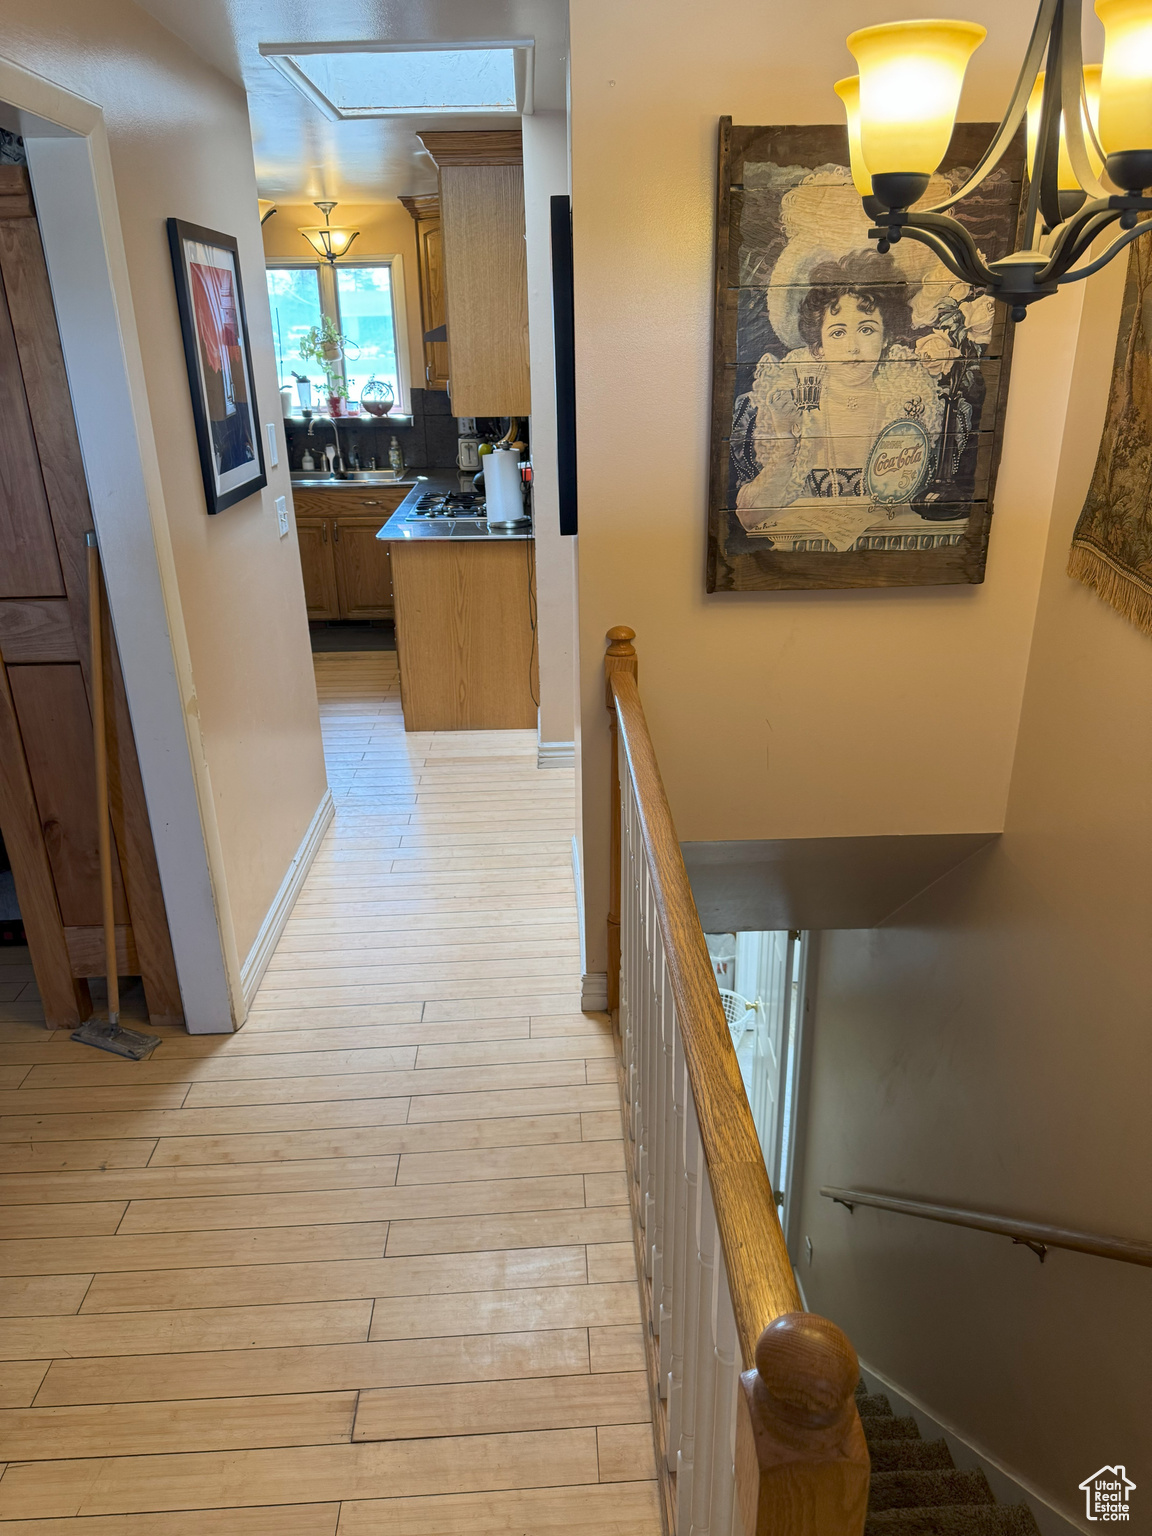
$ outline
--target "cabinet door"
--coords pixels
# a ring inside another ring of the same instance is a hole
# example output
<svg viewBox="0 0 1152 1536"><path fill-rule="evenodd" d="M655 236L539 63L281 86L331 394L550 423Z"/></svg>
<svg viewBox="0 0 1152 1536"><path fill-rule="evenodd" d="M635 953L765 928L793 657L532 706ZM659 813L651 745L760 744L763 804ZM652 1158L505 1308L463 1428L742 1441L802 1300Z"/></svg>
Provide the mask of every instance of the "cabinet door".
<svg viewBox="0 0 1152 1536"><path fill-rule="evenodd" d="M394 613L389 545L376 538L378 524L360 519L337 518L333 526L336 581L339 594L340 616L345 619L378 619L392 617Z"/></svg>
<svg viewBox="0 0 1152 1536"><path fill-rule="evenodd" d="M340 617L334 562L334 546L330 532L331 525L327 519L297 520L297 531L306 603L307 616L311 620L333 620Z"/></svg>
<svg viewBox="0 0 1152 1536"><path fill-rule="evenodd" d="M419 249L422 308L426 332L446 324L446 309L441 221L437 218L421 220L417 232ZM426 367L426 387L444 392L448 388L449 366L449 344L442 342L426 343L424 347Z"/></svg>
<svg viewBox="0 0 1152 1536"><path fill-rule="evenodd" d="M518 165L440 165L440 192L443 234L444 275L451 354L450 391L453 413L459 416L528 416L531 410L522 168Z"/></svg>

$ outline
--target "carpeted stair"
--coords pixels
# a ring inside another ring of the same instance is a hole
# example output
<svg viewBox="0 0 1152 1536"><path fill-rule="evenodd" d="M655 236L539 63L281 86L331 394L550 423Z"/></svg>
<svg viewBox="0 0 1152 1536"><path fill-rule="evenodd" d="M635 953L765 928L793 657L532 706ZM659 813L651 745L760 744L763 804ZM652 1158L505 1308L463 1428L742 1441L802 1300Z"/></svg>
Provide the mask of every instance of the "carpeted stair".
<svg viewBox="0 0 1152 1536"><path fill-rule="evenodd" d="M872 1472L865 1536L1018 1536L1040 1536L1031 1511L1024 1505L998 1506L982 1471L961 1472L956 1468L944 1440L923 1441L913 1418L894 1416L887 1396L868 1394L862 1383L857 1389L856 1400L871 1458Z"/></svg>

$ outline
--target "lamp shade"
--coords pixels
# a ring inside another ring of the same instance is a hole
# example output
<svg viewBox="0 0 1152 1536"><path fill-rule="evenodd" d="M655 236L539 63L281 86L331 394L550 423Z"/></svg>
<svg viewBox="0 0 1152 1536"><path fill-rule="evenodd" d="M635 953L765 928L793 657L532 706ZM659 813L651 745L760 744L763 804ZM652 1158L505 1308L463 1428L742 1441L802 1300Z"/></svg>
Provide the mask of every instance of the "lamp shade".
<svg viewBox="0 0 1152 1536"><path fill-rule="evenodd" d="M1152 151L1152 0L1096 0L1095 9L1104 27L1105 43L1100 90L1099 137L1106 154L1111 155L1136 150Z"/></svg>
<svg viewBox="0 0 1152 1536"><path fill-rule="evenodd" d="M336 226L299 228L299 232L306 238L320 256L330 261L334 261L344 256L359 233L358 229Z"/></svg>
<svg viewBox="0 0 1152 1536"><path fill-rule="evenodd" d="M848 36L847 45L859 64L860 134L862 158L872 176L893 173L933 174L946 153L955 122L964 75L969 58L986 36L985 27L961 21L932 20L895 22L861 29Z"/></svg>
<svg viewBox="0 0 1152 1536"><path fill-rule="evenodd" d="M835 83L834 90L843 103L846 115L851 173L854 186L863 198L872 194L871 174L863 160L860 139L859 90L859 76L850 76Z"/></svg>
<svg viewBox="0 0 1152 1536"><path fill-rule="evenodd" d="M1040 122L1045 73L1041 72L1038 76L1029 99L1027 111L1027 165L1029 176L1033 173ZM1101 65L1086 65L1084 69L1084 94L1087 100L1088 114L1092 128L1098 136L1101 70ZM1072 166L1067 147L1062 112L1060 127L1058 170L1058 190L1063 191L1079 190L1080 185ZM1092 170L1098 177L1103 167L1103 162L1096 149L1086 123L1084 132L1085 146Z"/></svg>

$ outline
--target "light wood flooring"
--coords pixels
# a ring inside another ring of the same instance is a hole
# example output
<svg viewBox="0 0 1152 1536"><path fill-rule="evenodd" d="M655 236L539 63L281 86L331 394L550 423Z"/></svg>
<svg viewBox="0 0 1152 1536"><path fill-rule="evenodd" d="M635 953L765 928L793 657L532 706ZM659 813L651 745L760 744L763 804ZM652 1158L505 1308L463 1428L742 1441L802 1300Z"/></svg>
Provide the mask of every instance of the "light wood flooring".
<svg viewBox="0 0 1152 1536"><path fill-rule="evenodd" d="M660 1526L612 1038L606 1019L582 1014L570 847L573 813L572 770L537 770L531 732L404 735L394 653L315 656L335 816L241 1033L227 1038L169 1033L148 1061L129 1063L44 1033L18 962L0 997L0 1464L0 1532L47 1536L659 1536Z"/></svg>

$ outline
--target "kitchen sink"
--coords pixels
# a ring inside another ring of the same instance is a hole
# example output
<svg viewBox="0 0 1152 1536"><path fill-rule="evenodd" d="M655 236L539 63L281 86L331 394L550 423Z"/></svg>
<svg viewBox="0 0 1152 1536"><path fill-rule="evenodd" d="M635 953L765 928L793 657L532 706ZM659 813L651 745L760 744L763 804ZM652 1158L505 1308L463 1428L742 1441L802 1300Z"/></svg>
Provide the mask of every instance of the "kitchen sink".
<svg viewBox="0 0 1152 1536"><path fill-rule="evenodd" d="M375 485L388 485L402 483L406 477L389 470L358 470L348 471L342 476L337 477L320 471L295 471L291 473L291 483L295 485L308 486Z"/></svg>

